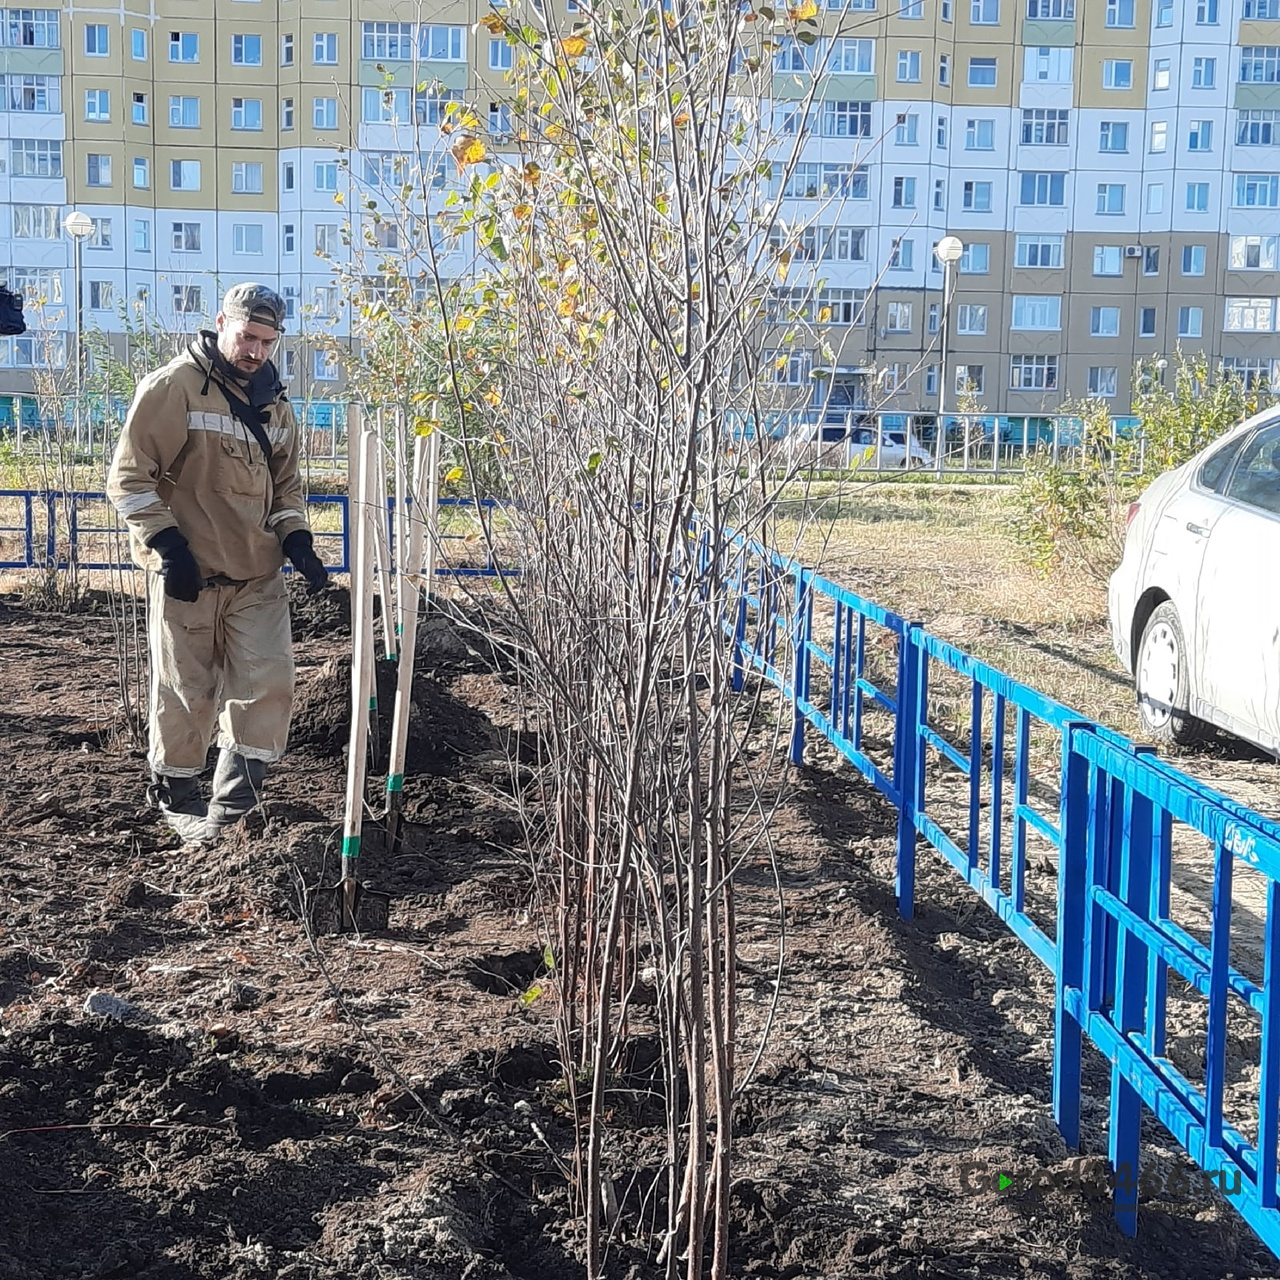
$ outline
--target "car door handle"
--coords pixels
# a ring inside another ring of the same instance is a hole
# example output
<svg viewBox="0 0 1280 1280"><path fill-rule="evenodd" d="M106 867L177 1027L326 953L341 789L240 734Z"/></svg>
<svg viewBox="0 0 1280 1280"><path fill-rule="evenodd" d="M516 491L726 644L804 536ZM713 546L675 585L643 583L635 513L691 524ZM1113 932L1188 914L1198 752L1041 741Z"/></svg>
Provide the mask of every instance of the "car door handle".
<svg viewBox="0 0 1280 1280"><path fill-rule="evenodd" d="M1197 536L1204 537L1210 536L1211 528L1188 521L1185 526L1187 531Z"/></svg>

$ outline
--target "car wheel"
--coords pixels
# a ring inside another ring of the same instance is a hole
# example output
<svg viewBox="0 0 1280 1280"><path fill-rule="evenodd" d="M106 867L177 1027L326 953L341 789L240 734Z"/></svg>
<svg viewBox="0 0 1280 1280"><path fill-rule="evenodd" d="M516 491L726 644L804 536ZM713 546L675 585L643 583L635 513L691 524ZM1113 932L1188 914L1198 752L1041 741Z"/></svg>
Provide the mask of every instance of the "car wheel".
<svg viewBox="0 0 1280 1280"><path fill-rule="evenodd" d="M1146 734L1156 742L1187 746L1203 741L1208 727L1189 713L1189 676L1185 642L1176 607L1167 600L1156 608L1144 629L1135 664L1135 680L1140 721Z"/></svg>

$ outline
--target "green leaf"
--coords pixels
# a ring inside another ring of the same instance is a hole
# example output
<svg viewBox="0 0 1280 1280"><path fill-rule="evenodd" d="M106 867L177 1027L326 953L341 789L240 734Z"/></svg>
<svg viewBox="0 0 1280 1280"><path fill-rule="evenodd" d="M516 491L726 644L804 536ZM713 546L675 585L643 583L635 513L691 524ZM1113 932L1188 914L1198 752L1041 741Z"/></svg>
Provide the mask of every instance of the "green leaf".
<svg viewBox="0 0 1280 1280"><path fill-rule="evenodd" d="M542 987L535 984L531 986L520 995L519 1000L519 1004L523 1007L527 1007L531 1005L542 996L543 992Z"/></svg>
<svg viewBox="0 0 1280 1280"><path fill-rule="evenodd" d="M598 469L603 459L603 453L599 450L595 450L588 456L587 465L587 471L589 475L594 475Z"/></svg>
<svg viewBox="0 0 1280 1280"><path fill-rule="evenodd" d="M543 949L542 962L545 969L549 972L555 972L556 965L553 951L550 944L545 944Z"/></svg>

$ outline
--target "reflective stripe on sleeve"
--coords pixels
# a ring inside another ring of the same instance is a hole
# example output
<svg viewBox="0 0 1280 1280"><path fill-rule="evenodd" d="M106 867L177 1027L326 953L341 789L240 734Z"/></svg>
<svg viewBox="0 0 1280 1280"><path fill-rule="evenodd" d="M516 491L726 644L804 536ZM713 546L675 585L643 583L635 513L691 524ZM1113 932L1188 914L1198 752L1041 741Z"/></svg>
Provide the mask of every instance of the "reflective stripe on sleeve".
<svg viewBox="0 0 1280 1280"><path fill-rule="evenodd" d="M306 519L305 513L294 509L284 508L269 515L267 521L269 527L273 526L289 518L297 518L305 523Z"/></svg>
<svg viewBox="0 0 1280 1280"><path fill-rule="evenodd" d="M114 500L113 504L120 515L126 519L138 514L150 507L155 506L163 507L156 490L152 490L135 494L126 495Z"/></svg>

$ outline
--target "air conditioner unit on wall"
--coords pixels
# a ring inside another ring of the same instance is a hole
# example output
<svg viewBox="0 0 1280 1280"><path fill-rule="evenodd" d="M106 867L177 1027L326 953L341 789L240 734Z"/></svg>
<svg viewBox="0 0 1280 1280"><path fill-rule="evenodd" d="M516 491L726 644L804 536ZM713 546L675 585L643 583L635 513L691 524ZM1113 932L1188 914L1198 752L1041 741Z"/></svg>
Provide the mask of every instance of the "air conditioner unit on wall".
<svg viewBox="0 0 1280 1280"><path fill-rule="evenodd" d="M1143 247L1139 245L1129 245L1124 247L1124 258L1140 258L1143 254Z"/></svg>

